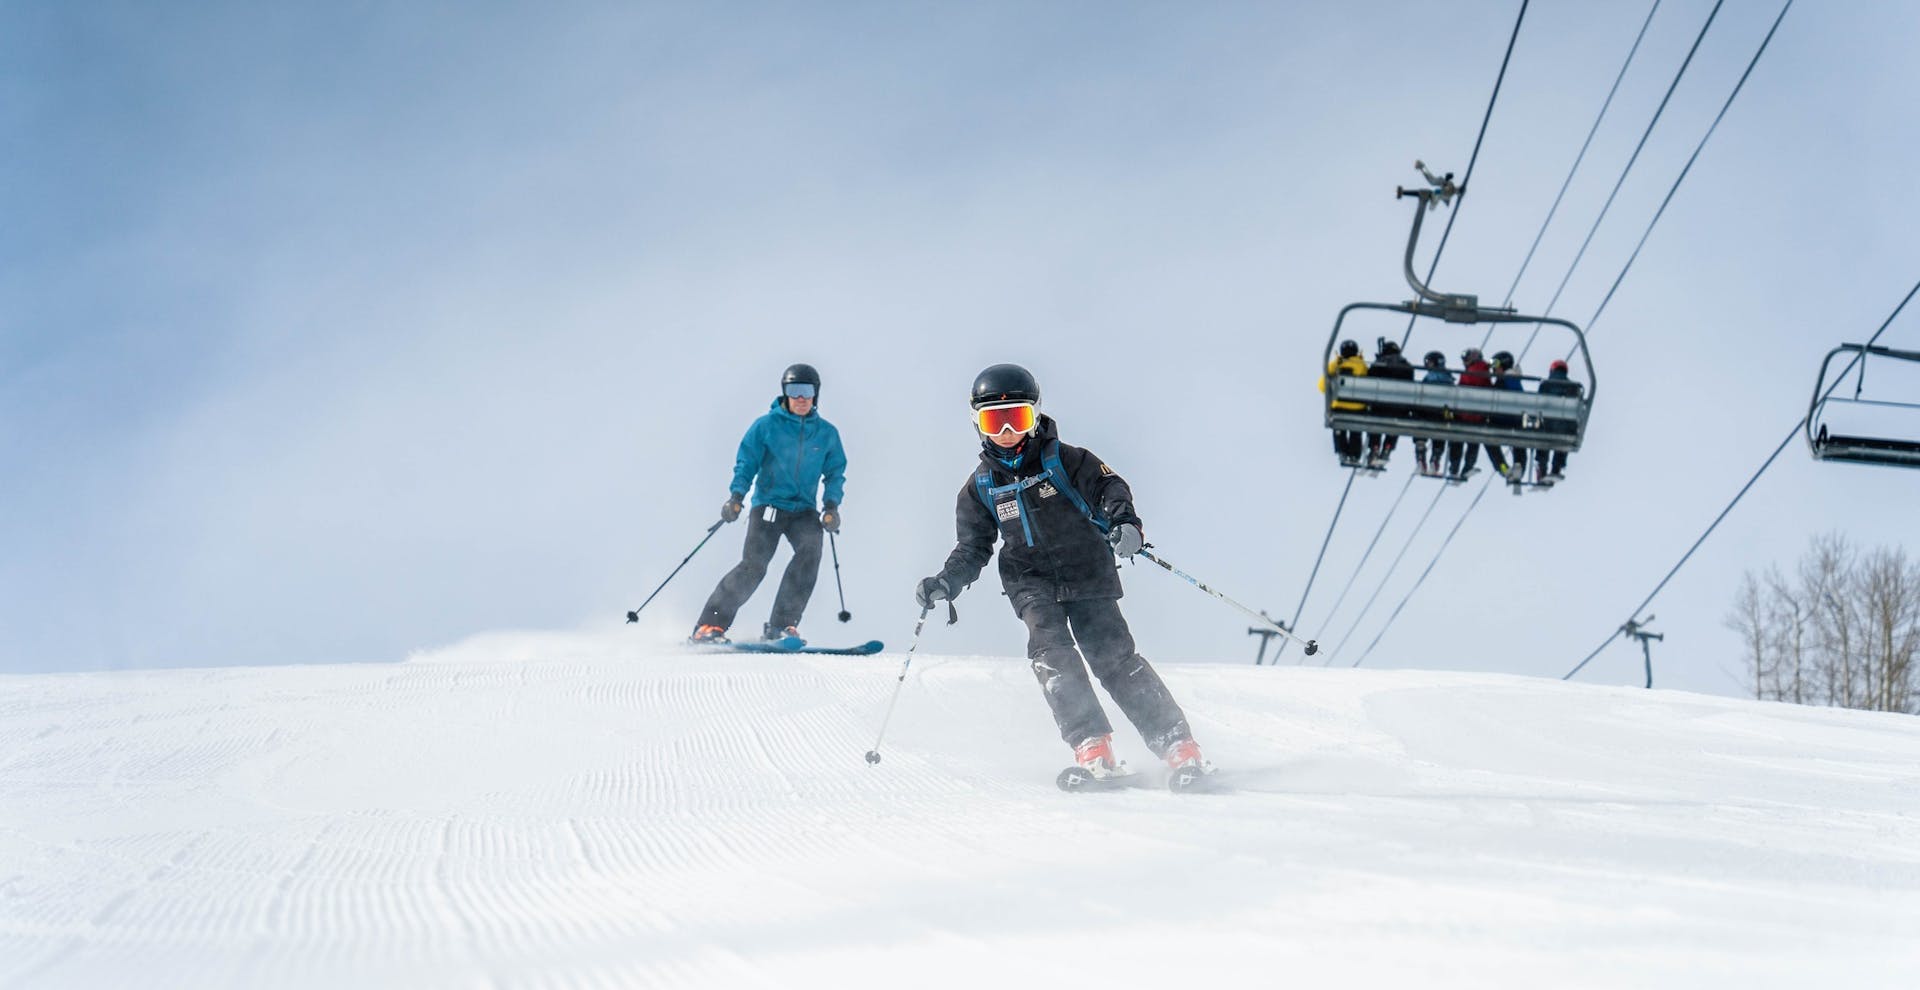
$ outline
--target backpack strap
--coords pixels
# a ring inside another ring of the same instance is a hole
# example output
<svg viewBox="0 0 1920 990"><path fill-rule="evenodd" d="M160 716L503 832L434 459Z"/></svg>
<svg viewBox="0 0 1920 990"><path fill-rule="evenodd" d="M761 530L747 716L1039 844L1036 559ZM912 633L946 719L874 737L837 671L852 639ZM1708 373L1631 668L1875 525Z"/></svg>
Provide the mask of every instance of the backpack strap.
<svg viewBox="0 0 1920 990"><path fill-rule="evenodd" d="M1104 535L1111 529L1111 522L1102 513L1096 512L1075 488L1060 456L1058 439L1049 442L1043 451L1042 460L1045 475L1051 475L1058 489L1068 496L1077 509Z"/></svg>
<svg viewBox="0 0 1920 990"><path fill-rule="evenodd" d="M1006 485L994 486L990 468L983 465L974 475L974 492L990 515L998 519L996 499L1011 492L1021 504L1019 510L1023 534L1029 547L1036 545L1022 496L1026 490L1050 481L1098 531L1104 534L1110 530L1111 522L1105 515L1094 510L1074 486L1060 456L1059 443L1057 439L1049 442L1042 452L1042 472Z"/></svg>

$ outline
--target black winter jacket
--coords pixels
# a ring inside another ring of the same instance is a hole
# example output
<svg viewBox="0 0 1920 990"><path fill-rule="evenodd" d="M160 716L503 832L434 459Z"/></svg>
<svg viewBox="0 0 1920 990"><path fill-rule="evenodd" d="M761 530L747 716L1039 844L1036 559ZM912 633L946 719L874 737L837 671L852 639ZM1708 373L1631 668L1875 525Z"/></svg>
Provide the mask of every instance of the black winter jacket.
<svg viewBox="0 0 1920 990"><path fill-rule="evenodd" d="M1368 374L1373 377L1412 381L1414 377L1414 369L1404 356L1396 354L1378 356L1370 367Z"/></svg>
<svg viewBox="0 0 1920 990"><path fill-rule="evenodd" d="M996 540L1005 537L998 564L1003 586L1017 614L1036 603L1120 598L1123 592L1112 553L1103 533L1074 502L1075 493L1103 520L1115 526L1128 522L1140 526L1127 483L1088 450L1058 442L1055 421L1043 414L1037 431L1012 453L984 441L979 464L959 492L956 507L957 544L940 573L956 591L976 580L993 553ZM1057 450L1060 479L1045 461L1049 448ZM1018 455L1011 467L1000 457Z"/></svg>
<svg viewBox="0 0 1920 990"><path fill-rule="evenodd" d="M1538 393L1574 397L1578 397L1582 394L1583 388L1582 383L1570 380L1566 371L1552 371L1548 377L1540 382L1537 388Z"/></svg>

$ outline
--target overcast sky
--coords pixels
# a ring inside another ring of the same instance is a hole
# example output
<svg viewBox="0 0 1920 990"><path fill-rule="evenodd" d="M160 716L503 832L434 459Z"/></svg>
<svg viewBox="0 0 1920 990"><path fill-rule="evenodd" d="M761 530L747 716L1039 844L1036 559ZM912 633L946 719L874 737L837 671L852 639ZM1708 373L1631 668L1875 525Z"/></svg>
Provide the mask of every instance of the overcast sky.
<svg viewBox="0 0 1920 990"><path fill-rule="evenodd" d="M953 499L976 454L965 393L979 367L1012 360L1035 371L1065 440L1091 448L1130 480L1150 538L1169 559L1248 604L1291 615L1345 481L1322 426L1316 369L1336 312L1352 300L1399 301L1413 159L1464 173L1517 3L1203 4L97 4L0 6L0 671L391 660L489 630L610 628L693 548L725 497L735 446L791 361L815 363L850 457L840 556L853 623L840 628L828 569L804 627L815 640L882 638L903 647L916 613L909 592L951 549ZM1913 183L1920 6L1891 2L1796 6L1591 335L1600 388L1586 446L1551 494L1488 493L1366 664L1561 675L1620 623L1802 414L1822 354L1867 337L1920 276ZM1435 287L1500 301L1649 7L1539 0L1530 11ZM1915 549L1920 473L1814 463L1797 440L1653 607L1660 685L1738 694L1739 644L1721 624L1742 570L1793 561L1818 531ZM1778 2L1728 1L1554 314L1586 323L1778 11ZM1301 628L1357 658L1480 486L1446 492L1365 619L1354 619L1436 491L1417 481L1337 615L1326 614L1405 482L1407 451L1384 477L1356 481ZM1514 302L1544 308L1709 10L1712 0L1666 0ZM1156 569L1131 567L1124 606L1148 658L1252 660L1242 617ZM923 649L1019 655L1025 641L990 572ZM651 607L635 643L683 636L745 533L726 527ZM1639 653L1615 644L1581 679L1637 684ZM1479 344L1482 328L1419 328L1412 351ZM1920 348L1920 307L1881 341ZM1406 320L1381 317L1351 336L1399 335ZM740 617L758 628L773 580Z"/></svg>

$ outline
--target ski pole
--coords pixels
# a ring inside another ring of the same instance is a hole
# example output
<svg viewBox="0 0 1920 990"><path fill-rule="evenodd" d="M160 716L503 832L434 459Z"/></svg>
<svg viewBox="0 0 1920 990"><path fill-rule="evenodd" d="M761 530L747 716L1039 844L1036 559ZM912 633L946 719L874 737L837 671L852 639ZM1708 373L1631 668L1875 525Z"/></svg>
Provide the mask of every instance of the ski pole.
<svg viewBox="0 0 1920 990"><path fill-rule="evenodd" d="M841 583L840 566L837 554L837 540L835 534L828 533L836 581L836 589L838 593L841 606L837 616L838 620L844 623L850 621L851 614L846 608L843 588Z"/></svg>
<svg viewBox="0 0 1920 990"><path fill-rule="evenodd" d="M1313 655L1319 650L1315 640L1302 640L1283 626L1265 615L1237 602L1177 568L1148 549L1144 547L1137 553L1147 559L1199 589L1240 611L1264 626L1294 642L1302 643L1305 655Z"/></svg>
<svg viewBox="0 0 1920 990"><path fill-rule="evenodd" d="M640 606L626 613L626 622L631 623L637 622L639 612L644 609L710 539L725 522L725 519L716 522L707 530L706 535Z"/></svg>
<svg viewBox="0 0 1920 990"><path fill-rule="evenodd" d="M881 761L880 746L885 734L923 629L927 617L931 610L931 605L922 609L915 626L909 648L885 713L873 748L865 754L865 760L870 765L878 765ZM948 625L957 624L957 611L950 599L948 605L950 616Z"/></svg>

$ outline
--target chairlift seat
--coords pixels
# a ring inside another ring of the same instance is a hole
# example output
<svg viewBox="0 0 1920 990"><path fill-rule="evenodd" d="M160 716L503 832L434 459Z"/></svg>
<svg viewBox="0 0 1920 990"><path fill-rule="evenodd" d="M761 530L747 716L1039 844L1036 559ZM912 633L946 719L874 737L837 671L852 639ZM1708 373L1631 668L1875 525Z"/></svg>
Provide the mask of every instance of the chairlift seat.
<svg viewBox="0 0 1920 990"><path fill-rule="evenodd" d="M1873 406L1912 409L1920 407L1911 402L1839 397L1832 395L1849 371L1858 366L1864 376L1864 364L1870 357L1910 363L1920 363L1920 352L1857 344L1843 344L1830 351L1822 362L1805 423L1806 436L1812 456L1817 460L1901 467L1920 467L1920 440L1911 439L1833 434L1825 421L1829 406ZM1844 354L1853 355L1853 359L1829 382L1828 374L1835 358Z"/></svg>
<svg viewBox="0 0 1920 990"><path fill-rule="evenodd" d="M1413 382L1396 379L1338 375L1330 380L1326 424L1333 429L1568 452L1580 450L1589 409L1589 400L1580 397L1451 384ZM1333 408L1335 402L1362 403L1367 407L1360 410Z"/></svg>
<svg viewBox="0 0 1920 990"><path fill-rule="evenodd" d="M1920 442L1887 438L1859 437L1830 434L1812 443L1813 456L1820 460L1907 467L1920 466Z"/></svg>

